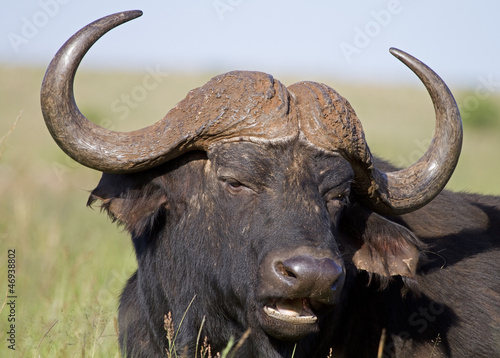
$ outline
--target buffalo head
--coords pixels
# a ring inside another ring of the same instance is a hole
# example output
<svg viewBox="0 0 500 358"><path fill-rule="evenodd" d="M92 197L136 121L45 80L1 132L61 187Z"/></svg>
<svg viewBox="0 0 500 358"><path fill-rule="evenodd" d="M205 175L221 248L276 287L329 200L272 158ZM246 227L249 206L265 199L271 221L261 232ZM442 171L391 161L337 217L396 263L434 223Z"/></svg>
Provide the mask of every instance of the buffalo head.
<svg viewBox="0 0 500 358"><path fill-rule="evenodd" d="M58 52L47 70L41 93L43 114L51 134L62 149L75 160L104 174L89 201L100 200L111 216L123 223L132 235L138 261L138 270L125 288L120 307L120 333L124 349L139 355L139 351L161 354L166 346L162 318L170 310L179 321L191 297L198 295L197 301L187 314L177 347L189 346L191 350L204 315L206 332L214 346L220 349L231 336L240 336L249 327L252 331L247 350L255 355L268 356L289 351L291 342L313 340L298 350L305 355L314 347L328 346L322 337L333 339L341 305L351 279L361 270L383 277L397 276L412 278L418 259L418 240L405 228L383 217L411 212L427 204L441 191L451 175L459 157L462 135L460 117L454 99L443 81L426 65L400 50L391 49L392 53L418 75L432 97L436 114L436 132L429 149L421 159L410 167L396 171L384 171L377 164L369 150L360 122L347 100L325 84L302 82L286 87L269 75L257 72L236 71L217 76L201 87L193 90L160 121L146 128L128 133L110 131L88 121L76 107L72 86L77 67L87 50L107 31L142 14L132 11L108 16L85 27L71 38Z"/></svg>

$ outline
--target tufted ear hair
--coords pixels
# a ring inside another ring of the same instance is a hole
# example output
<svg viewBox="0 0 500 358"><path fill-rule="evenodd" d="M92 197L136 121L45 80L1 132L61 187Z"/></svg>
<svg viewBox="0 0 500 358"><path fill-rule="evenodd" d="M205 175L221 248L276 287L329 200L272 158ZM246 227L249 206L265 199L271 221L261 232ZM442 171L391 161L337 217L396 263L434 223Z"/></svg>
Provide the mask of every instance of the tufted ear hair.
<svg viewBox="0 0 500 358"><path fill-rule="evenodd" d="M344 214L340 222L341 242L347 254L356 268L376 275L380 282L382 287L386 286L392 276L401 276L406 284L414 283L415 276L420 255L424 245L409 229L370 210L359 204L352 204Z"/></svg>
<svg viewBox="0 0 500 358"><path fill-rule="evenodd" d="M96 201L100 201L102 210L106 211L112 220L124 225L134 238L149 230L152 230L155 224L160 224L162 219L166 219L165 212L172 219L181 215L186 212L189 205L189 199L202 191L204 165L207 159L206 152L191 152L172 161L141 172L126 174L114 174L104 173L98 185L91 193L87 205L92 206Z"/></svg>
<svg viewBox="0 0 500 358"><path fill-rule="evenodd" d="M143 173L142 175L134 174L110 174L104 173L98 185L91 193L87 203L88 206L92 206L96 201L100 201L102 210L106 211L112 220L124 225L127 230L134 236L139 235L153 225L156 215L167 203L166 195L162 192L161 187Z"/></svg>

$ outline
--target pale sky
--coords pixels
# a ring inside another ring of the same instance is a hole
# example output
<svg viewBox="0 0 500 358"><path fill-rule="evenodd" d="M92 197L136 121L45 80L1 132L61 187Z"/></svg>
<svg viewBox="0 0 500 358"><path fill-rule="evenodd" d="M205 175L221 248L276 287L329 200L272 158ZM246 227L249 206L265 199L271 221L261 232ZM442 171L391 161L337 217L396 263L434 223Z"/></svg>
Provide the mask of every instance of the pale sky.
<svg viewBox="0 0 500 358"><path fill-rule="evenodd" d="M114 30L103 37L88 54L82 66L93 67L144 70L145 66L158 65L166 71L208 71L220 73L238 69L263 71L276 75L292 75L298 78L316 80L315 76L337 77L344 81L369 82L376 83L385 81L419 83L409 71L388 53L388 48L392 46L405 50L429 65L450 84L476 86L488 80L490 87L500 91L500 1L430 0L411 1L399 0L366 1L244 0L141 1L125 0L100 1L94 0L22 0L3 2L0 15L0 64L31 64L46 67L57 50L69 37L86 24L103 16L124 10L139 9L145 11L143 16Z"/></svg>

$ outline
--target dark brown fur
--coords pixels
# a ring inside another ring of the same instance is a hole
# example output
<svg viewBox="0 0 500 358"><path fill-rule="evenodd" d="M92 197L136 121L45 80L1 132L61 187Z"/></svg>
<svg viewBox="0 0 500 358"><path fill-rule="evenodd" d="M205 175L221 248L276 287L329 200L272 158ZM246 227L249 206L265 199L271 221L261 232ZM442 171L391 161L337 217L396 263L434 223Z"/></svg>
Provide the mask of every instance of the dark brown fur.
<svg viewBox="0 0 500 358"><path fill-rule="evenodd" d="M120 341L124 351L133 356L162 356L168 347L163 326L163 316L171 311L177 324L195 295L193 306L188 310L175 346L193 352L202 319L206 319L202 334L208 336L214 352L222 350L231 336L240 338L248 327L253 331L239 352L240 356L286 357L291 354L294 342L278 341L261 332L252 312L258 305L254 291L260 279L254 274L266 252L299 245L326 245L343 256L347 276L340 303L334 311L321 318L321 333L298 341L295 357L326 357L331 347L339 357L375 357L383 329L387 334L384 349L384 357L440 356L445 357L496 357L500 351L500 198L444 192L430 204L416 212L398 217L383 217L358 204L354 191L347 200L330 199L331 185L345 178L348 189L352 176L345 161L304 147L300 144L260 145L241 142L217 146L207 153L194 153L145 173L121 175L104 174L89 202L100 199L112 217L122 222L131 233L136 250L139 267L122 294L119 317ZM227 181L227 177L238 178L241 188ZM338 242L321 241L326 229L329 233L326 237ZM408 264L408 259L420 260L418 265ZM352 260L357 251L360 260Z"/></svg>

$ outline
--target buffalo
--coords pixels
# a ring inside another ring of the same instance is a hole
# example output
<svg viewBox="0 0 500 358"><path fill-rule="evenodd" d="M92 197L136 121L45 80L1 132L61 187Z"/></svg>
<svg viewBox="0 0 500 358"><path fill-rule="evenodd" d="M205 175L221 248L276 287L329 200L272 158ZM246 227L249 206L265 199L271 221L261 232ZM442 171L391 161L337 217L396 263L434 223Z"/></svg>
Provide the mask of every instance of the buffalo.
<svg viewBox="0 0 500 358"><path fill-rule="evenodd" d="M160 121L148 127L127 133L109 131L88 121L74 103L73 82L78 65L89 48L109 30L142 14L137 10L110 15L82 28L62 46L49 66L41 90L42 111L50 133L61 148L77 162L104 173L90 196L88 205L98 202L114 221L118 221L130 232L139 268L126 284L119 303L119 344L124 355L131 357L165 357L167 353L194 356L201 337L207 337L212 352L223 351L231 337L239 341L235 355L246 357L500 357L500 197L449 192L443 189L453 172L461 151L462 131L460 115L454 99L445 83L429 67L403 51L391 49L392 54L409 67L421 80L431 96L437 117L433 142L420 160L407 168L399 169L371 155L360 122L348 101L324 83L302 82L286 87L267 73L236 71L217 76L203 86L193 90ZM175 326L175 340L167 338L166 324Z"/></svg>

